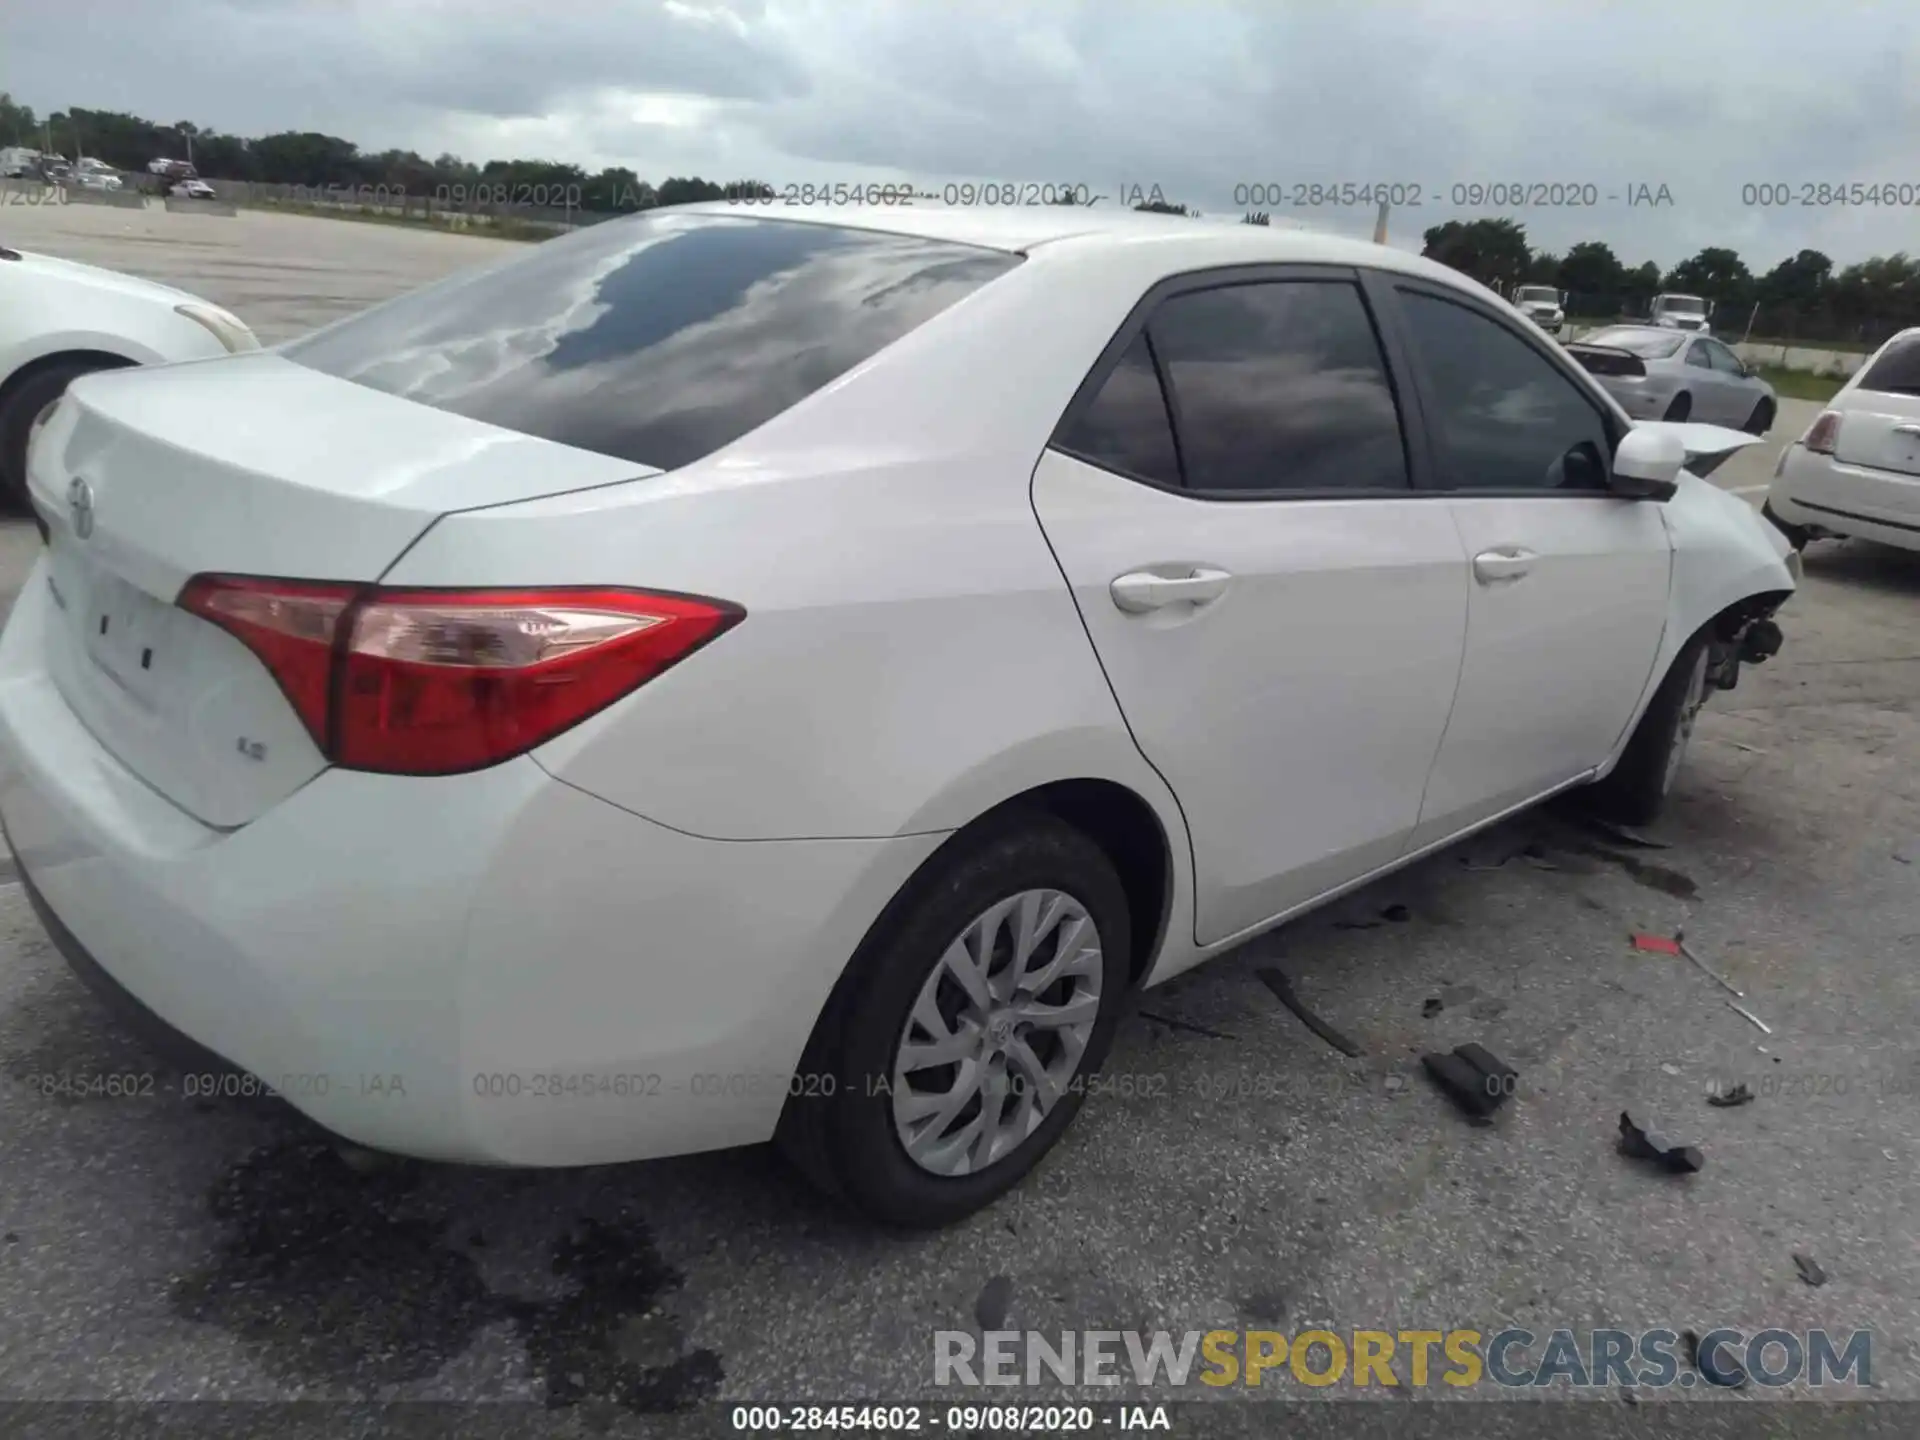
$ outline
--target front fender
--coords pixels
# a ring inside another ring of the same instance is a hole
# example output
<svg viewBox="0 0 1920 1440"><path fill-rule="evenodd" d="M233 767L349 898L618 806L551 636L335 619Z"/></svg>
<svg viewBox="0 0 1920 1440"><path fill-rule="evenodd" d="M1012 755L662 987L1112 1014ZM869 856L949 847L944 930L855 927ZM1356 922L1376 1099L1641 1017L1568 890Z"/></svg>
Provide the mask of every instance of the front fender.
<svg viewBox="0 0 1920 1440"><path fill-rule="evenodd" d="M1656 660L1631 724L1624 731L1606 769L1616 760L1679 651L1703 626L1734 604L1758 595L1791 595L1799 583L1793 550L1782 534L1749 504L1694 474L1682 471L1676 494L1661 507L1673 554L1667 616ZM1685 425L1667 428L1708 431L1718 427ZM1757 443L1758 437L1740 436L1744 443Z"/></svg>

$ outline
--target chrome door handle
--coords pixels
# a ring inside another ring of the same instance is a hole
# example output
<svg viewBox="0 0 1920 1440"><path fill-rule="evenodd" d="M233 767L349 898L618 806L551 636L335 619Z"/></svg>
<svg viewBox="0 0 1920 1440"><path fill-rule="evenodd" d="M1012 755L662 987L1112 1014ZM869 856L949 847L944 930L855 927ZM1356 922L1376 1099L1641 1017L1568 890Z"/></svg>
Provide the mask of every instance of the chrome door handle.
<svg viewBox="0 0 1920 1440"><path fill-rule="evenodd" d="M1193 567L1187 575L1168 576L1145 571L1129 572L1114 579L1110 585L1110 595L1117 608L1129 613L1144 613L1182 603L1198 606L1212 602L1224 594L1232 578L1229 572L1211 567Z"/></svg>
<svg viewBox="0 0 1920 1440"><path fill-rule="evenodd" d="M1505 547L1482 552L1474 557L1473 569L1476 580L1485 586L1518 579L1529 573L1535 556L1532 552L1514 547Z"/></svg>

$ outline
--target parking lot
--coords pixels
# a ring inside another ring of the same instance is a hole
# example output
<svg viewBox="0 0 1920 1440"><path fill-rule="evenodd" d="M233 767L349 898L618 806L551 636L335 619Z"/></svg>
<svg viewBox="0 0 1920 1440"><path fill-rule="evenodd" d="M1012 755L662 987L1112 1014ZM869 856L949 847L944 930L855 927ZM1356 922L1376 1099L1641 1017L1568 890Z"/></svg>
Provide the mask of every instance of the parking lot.
<svg viewBox="0 0 1920 1440"><path fill-rule="evenodd" d="M1012 1197L951 1231L923 1237L880 1236L838 1215L762 1149L563 1174L477 1171L394 1162L363 1171L277 1103L195 1097L105 1017L46 941L16 881L0 890L0 1399L539 1399L637 1413L710 1399L953 1399L933 1386L934 1331L981 1329L983 1289L1008 1328L1047 1330L1653 1328L1872 1329L1878 1394L1919 1400L1920 1258L1905 1202L1920 1160L1920 558L1856 542L1810 548L1804 588L1780 615L1786 648L1709 706L1656 848L1590 829L1569 810L1517 820L1142 996L1107 1067L1138 1082L1091 1099L1060 1147ZM507 243L371 224L245 213L235 219L20 205L0 210L0 240L179 284L239 313L270 343L512 247ZM1470 1127L1425 1080L1418 1054L1478 1040L1520 1070L1516 1096L1490 1127ZM1705 1152L1700 1174L1663 1176L1614 1152L1620 1111ZM1773 437L1712 476L1757 505L1776 453L1818 410L1784 400ZM1628 934L1680 929L1772 1031L1762 1035L1685 959L1634 950ZM1307 1030L1255 974L1272 966L1364 1053L1350 1059ZM30 524L0 529L0 594L16 594L38 549ZM132 1096L49 1094L41 1076L144 1076ZM1742 1108L1709 1107L1709 1089L1745 1080L1758 1098ZM1825 1284L1803 1281L1794 1254L1817 1259ZM1285 1383L1288 1398L1352 1396Z"/></svg>

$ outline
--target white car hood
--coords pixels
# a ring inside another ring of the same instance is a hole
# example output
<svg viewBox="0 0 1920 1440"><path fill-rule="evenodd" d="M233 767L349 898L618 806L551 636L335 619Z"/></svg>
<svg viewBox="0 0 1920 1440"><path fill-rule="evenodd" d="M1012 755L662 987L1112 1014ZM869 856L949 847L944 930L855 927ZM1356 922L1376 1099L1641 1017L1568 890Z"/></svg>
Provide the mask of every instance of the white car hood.
<svg viewBox="0 0 1920 1440"><path fill-rule="evenodd" d="M98 267L33 252L16 250L22 260L9 263L56 281L62 280L163 303L170 306L186 303L206 304L199 297L173 287Z"/></svg>

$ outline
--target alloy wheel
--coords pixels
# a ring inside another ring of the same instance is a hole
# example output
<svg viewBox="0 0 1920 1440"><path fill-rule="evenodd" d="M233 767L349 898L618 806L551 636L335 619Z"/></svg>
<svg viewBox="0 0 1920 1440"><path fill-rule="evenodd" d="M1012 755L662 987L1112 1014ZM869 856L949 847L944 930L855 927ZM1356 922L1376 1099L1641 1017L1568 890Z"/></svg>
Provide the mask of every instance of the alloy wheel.
<svg viewBox="0 0 1920 1440"><path fill-rule="evenodd" d="M1034 1132L1069 1092L1100 1014L1103 971L1102 937L1083 904L1063 891L1032 888L997 902L970 922L945 950L924 982L895 1045L891 1082L895 1135L911 1161L930 1173L951 1177L975 1174L1009 1155Z"/></svg>

